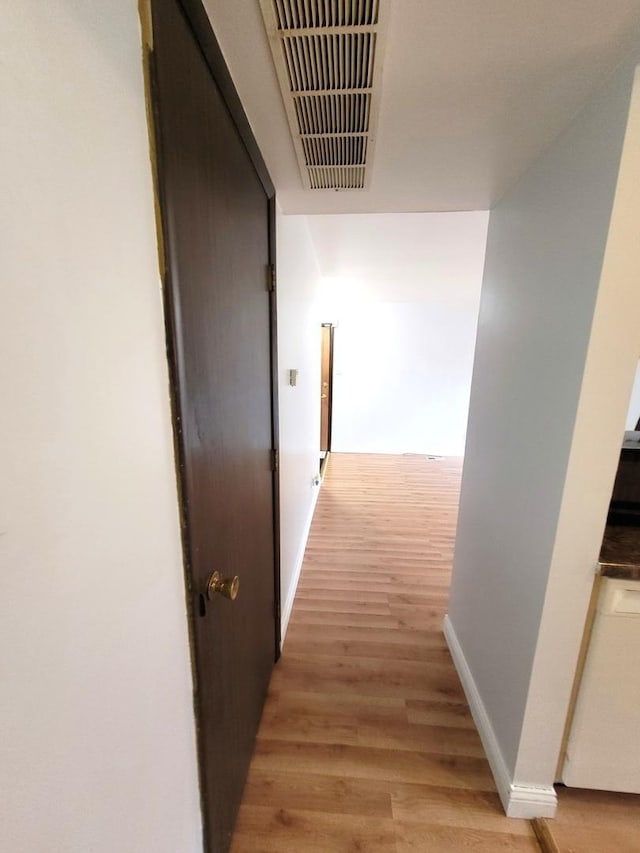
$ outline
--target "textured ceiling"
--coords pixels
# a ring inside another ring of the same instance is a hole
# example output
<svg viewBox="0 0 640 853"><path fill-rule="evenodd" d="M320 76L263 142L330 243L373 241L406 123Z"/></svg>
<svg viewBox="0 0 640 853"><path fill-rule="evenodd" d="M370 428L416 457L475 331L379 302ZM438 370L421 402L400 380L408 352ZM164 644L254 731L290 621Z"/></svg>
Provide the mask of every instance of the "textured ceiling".
<svg viewBox="0 0 640 853"><path fill-rule="evenodd" d="M488 209L576 114L593 90L635 44L640 50L640 0L409 0L387 0L390 16L382 79L382 99L370 190L341 192L304 190L257 0L204 0L214 29L277 190L280 205L285 213L401 212Z"/></svg>

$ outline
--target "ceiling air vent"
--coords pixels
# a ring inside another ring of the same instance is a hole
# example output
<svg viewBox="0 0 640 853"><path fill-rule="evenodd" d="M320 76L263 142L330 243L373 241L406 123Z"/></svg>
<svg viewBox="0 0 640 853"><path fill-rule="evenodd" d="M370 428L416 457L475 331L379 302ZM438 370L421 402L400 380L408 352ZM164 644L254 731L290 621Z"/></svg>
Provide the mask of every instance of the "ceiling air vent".
<svg viewBox="0 0 640 853"><path fill-rule="evenodd" d="M305 188L313 190L365 190L369 183L379 100L385 0L260 0L263 15Z"/></svg>

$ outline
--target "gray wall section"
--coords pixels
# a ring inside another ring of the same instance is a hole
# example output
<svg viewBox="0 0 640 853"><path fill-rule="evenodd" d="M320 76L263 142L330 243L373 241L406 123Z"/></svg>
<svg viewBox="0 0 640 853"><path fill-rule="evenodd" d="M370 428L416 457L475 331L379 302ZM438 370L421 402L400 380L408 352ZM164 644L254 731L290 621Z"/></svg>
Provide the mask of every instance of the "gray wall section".
<svg viewBox="0 0 640 853"><path fill-rule="evenodd" d="M626 62L491 213L472 385L465 461L449 614L510 772L514 773L556 530L623 142L635 62Z"/></svg>

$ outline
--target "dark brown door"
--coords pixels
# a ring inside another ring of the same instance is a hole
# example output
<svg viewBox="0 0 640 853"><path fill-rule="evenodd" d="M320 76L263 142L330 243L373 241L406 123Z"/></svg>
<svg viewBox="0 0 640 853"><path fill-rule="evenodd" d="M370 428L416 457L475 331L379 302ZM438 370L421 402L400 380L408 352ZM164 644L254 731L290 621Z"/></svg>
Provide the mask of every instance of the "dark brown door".
<svg viewBox="0 0 640 853"><path fill-rule="evenodd" d="M178 0L154 0L152 5L154 42L152 67L159 178L167 268L166 291L176 390L176 412L185 522L185 546L192 615L205 832L210 853L228 850L275 655L275 564L272 453L273 446L270 299L266 284L269 265L269 200ZM239 594L234 602L214 592L210 601L206 596L207 582L214 571L227 578L239 577Z"/></svg>
<svg viewBox="0 0 640 853"><path fill-rule="evenodd" d="M320 449L323 454L331 449L331 424L332 402L332 378L333 356L333 334L334 330L331 324L322 324L321 351L321 416L320 439Z"/></svg>

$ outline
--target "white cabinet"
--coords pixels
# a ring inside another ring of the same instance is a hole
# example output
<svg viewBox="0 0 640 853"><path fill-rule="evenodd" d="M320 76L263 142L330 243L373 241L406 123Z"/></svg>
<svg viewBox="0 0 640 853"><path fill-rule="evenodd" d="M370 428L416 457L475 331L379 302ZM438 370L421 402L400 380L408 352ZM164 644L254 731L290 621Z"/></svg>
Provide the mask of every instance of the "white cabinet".
<svg viewBox="0 0 640 853"><path fill-rule="evenodd" d="M592 634L576 704L561 780L567 785L623 792L640 793L640 582L603 578Z"/></svg>

